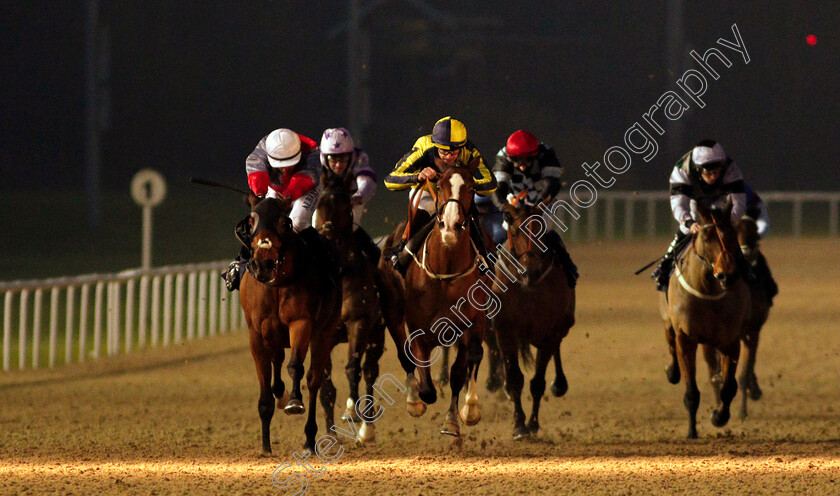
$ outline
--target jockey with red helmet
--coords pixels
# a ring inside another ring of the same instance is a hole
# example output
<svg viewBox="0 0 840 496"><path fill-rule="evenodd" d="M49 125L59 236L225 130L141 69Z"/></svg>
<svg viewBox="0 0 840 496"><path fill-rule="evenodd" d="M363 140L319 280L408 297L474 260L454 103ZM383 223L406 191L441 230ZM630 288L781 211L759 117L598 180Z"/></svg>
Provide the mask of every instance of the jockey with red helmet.
<svg viewBox="0 0 840 496"><path fill-rule="evenodd" d="M534 206L548 198L553 198L560 190L563 170L553 149L540 141L531 133L525 130L518 130L510 135L505 144L497 153L493 172L498 182L498 186L492 197L492 201L505 217L508 215L504 205L521 193L525 195L522 201L527 205ZM572 261L558 233L552 229L546 237L546 241L554 256L555 264L564 269L570 287L575 287L578 276L577 267ZM502 215L488 215L484 221L494 225L488 229L494 233L507 230L508 222L503 222Z"/></svg>

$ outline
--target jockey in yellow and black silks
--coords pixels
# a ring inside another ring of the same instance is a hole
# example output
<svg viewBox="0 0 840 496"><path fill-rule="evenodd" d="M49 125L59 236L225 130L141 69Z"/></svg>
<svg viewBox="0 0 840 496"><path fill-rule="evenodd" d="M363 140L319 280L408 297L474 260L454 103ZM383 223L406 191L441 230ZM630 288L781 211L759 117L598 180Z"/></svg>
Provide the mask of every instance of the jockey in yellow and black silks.
<svg viewBox="0 0 840 496"><path fill-rule="evenodd" d="M417 139L412 149L397 163L395 168L385 179L385 186L390 190L415 189L426 181L435 181L445 169L456 164L467 165L477 160L478 164L473 173L475 193L482 196L491 194L496 188L496 180L487 167L479 151L467 138L467 132L463 122L449 117L445 117L436 122L431 135L423 136ZM410 251L414 253L432 227L431 220L435 214L435 203L428 191L422 191L417 211L412 220L411 232L415 233L406 244L410 250L403 250L404 246L401 242L389 255L397 270L404 274L410 261ZM482 256L487 255L480 223L476 222L476 210L474 204L469 207L471 227L470 231L472 240Z"/></svg>

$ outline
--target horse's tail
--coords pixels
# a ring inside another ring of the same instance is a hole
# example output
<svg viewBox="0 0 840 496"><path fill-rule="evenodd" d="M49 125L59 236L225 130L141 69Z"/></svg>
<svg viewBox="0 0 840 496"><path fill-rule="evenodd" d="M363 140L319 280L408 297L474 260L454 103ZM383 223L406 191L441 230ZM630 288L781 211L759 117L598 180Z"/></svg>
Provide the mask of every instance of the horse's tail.
<svg viewBox="0 0 840 496"><path fill-rule="evenodd" d="M525 337L518 340L518 351L520 359L521 366L529 368L533 366L534 362L534 358L528 338Z"/></svg>

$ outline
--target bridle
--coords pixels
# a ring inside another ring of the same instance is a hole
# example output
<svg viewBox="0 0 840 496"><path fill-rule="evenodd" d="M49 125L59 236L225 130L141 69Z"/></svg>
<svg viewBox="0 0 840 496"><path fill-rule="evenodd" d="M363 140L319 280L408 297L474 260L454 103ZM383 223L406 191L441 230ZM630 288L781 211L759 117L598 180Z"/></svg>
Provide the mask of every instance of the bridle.
<svg viewBox="0 0 840 496"><path fill-rule="evenodd" d="M721 250L716 259L714 264L710 262L709 258L704 254L702 254L698 251L694 242L692 242L691 249L692 253L703 263L705 267L712 271L717 280L717 274L715 274L715 265L728 251L724 243L722 234L715 218L713 216L712 223L703 225L699 229L704 230L714 228L720 242ZM680 285L689 293L699 298L709 300L717 300L722 298L727 294L727 290L723 285L724 280L720 280L722 292L713 294L703 293L691 286L685 278L680 268L680 264L675 264L675 274Z"/></svg>

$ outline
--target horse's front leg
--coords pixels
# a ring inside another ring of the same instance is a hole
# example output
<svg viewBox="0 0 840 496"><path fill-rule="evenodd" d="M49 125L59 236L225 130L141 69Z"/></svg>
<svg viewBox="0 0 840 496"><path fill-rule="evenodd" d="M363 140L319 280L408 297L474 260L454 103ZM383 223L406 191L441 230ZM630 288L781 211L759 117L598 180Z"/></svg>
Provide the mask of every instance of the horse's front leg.
<svg viewBox="0 0 840 496"><path fill-rule="evenodd" d="M530 390L532 397L532 412L527 425L529 433L536 433L540 427L538 419L541 399L546 387L545 374L548 363L553 355L550 350L554 347L553 343L548 347L538 348L534 374L530 384Z"/></svg>
<svg viewBox="0 0 840 496"><path fill-rule="evenodd" d="M561 343L558 343L553 353L553 357L555 368L555 378L550 387L552 395L556 397L562 397L568 390L568 384L562 365L561 355L560 353Z"/></svg>
<svg viewBox="0 0 840 496"><path fill-rule="evenodd" d="M297 415L305 413L300 385L304 375L304 363L310 343L312 329L312 325L311 321L300 319L289 324L289 333L291 348L291 357L287 367L290 378L292 382L292 388L289 401L285 407L284 412L289 415Z"/></svg>
<svg viewBox="0 0 840 496"><path fill-rule="evenodd" d="M705 360L708 366L710 383L712 386L715 397L715 403L716 405L720 404L720 392L723 380L721 369L720 361L717 350L715 347L703 344L701 347Z"/></svg>
<svg viewBox="0 0 840 496"><path fill-rule="evenodd" d="M447 385L450 379L449 370L449 347L444 346L442 349L442 356L441 365L440 371L437 378L435 382L441 387L441 391L443 391L443 387Z"/></svg>
<svg viewBox="0 0 840 496"><path fill-rule="evenodd" d="M332 362L329 354L327 354L327 362L324 368L324 373L320 391L320 400L325 416L325 431L329 432L334 425L334 409L336 397L336 389L331 379L332 366Z"/></svg>
<svg viewBox="0 0 840 496"><path fill-rule="evenodd" d="M288 402L290 397L289 393L286 389L281 377L282 366L285 359L285 352L283 348L277 348L274 358L272 361L274 378L273 381L272 391L276 400L276 408L280 409L284 409Z"/></svg>
<svg viewBox="0 0 840 496"><path fill-rule="evenodd" d="M307 375L307 386L309 390L309 410L304 430L306 437L305 449L309 449L313 453L315 453L315 436L317 433L316 409L319 391L322 385L325 374L329 366L331 369L330 358L330 352L332 348L330 341L326 335L322 332L316 336L312 336L310 347L311 362ZM331 410L328 415L332 416ZM334 402L334 392L333 394L333 404Z"/></svg>
<svg viewBox="0 0 840 496"><path fill-rule="evenodd" d="M665 367L665 371L668 382L675 385L680 382L680 369L678 363L676 345L676 339L674 330L672 326L668 325L665 330L665 336L671 358L671 363Z"/></svg>
<svg viewBox="0 0 840 496"><path fill-rule="evenodd" d="M460 436L460 428L458 422L458 411L459 395L462 388L466 381L467 375L467 370L468 350L465 345L459 342L455 360L452 365L450 377L450 385L451 395L450 406L447 412L441 434L445 434L457 437Z"/></svg>
<svg viewBox="0 0 840 496"><path fill-rule="evenodd" d="M736 379L736 372L738 360L740 352L740 340L735 339L733 343L722 349L721 371L724 379L720 392L720 402L717 407L712 413L711 419L713 424L717 427L722 427L726 425L730 417L730 405L736 394L738 387Z"/></svg>
<svg viewBox="0 0 840 496"><path fill-rule="evenodd" d="M264 345L262 337L257 333L251 330L250 337L250 344L251 352L255 362L260 388L260 394L258 402L258 412L261 420L262 434L262 454L271 454L270 433L270 426L275 408L271 387L271 369L272 365L268 349Z"/></svg>
<svg viewBox="0 0 840 496"><path fill-rule="evenodd" d="M693 341L681 332L676 338L678 360L681 373L685 382L686 390L684 397L684 404L688 412L689 426L687 437L691 439L697 439L696 418L696 414L699 406L700 394L696 381L696 359L697 343Z"/></svg>
<svg viewBox="0 0 840 496"><path fill-rule="evenodd" d="M758 385L757 378L755 374L755 367L757 350L759 335L759 330L752 326L747 329L744 339L744 350L742 353L744 356L742 371L739 378L740 389L742 394L741 405L740 418L744 420L747 416L747 399L757 400L761 398L762 392Z"/></svg>
<svg viewBox="0 0 840 496"><path fill-rule="evenodd" d="M485 387L489 392L495 392L504 386L504 370L498 343L496 336L494 325L491 320L488 324L485 341L487 345L488 353L488 376Z"/></svg>
<svg viewBox="0 0 840 496"><path fill-rule="evenodd" d="M379 375L379 361L384 351L385 329L378 321L370 331L367 347L365 351L363 370L366 386L366 395L374 396L374 385ZM359 440L362 444L375 442L375 424L372 422L365 421L359 429Z"/></svg>
<svg viewBox="0 0 840 496"><path fill-rule="evenodd" d="M465 404L461 411L461 418L464 423L469 426L475 425L480 421L481 417L479 406L478 387L477 378L480 365L483 355L483 348L480 340L475 339L470 341L467 365L467 391L465 397Z"/></svg>
<svg viewBox="0 0 840 496"><path fill-rule="evenodd" d="M345 323L347 331L348 345L348 357L345 372L349 386L349 396L346 402L346 410L341 420L348 420L358 421L360 420L356 412L355 406L359 398L359 385L361 378L361 364L362 358L366 344L366 337L362 328L364 321L360 319L358 319Z"/></svg>

